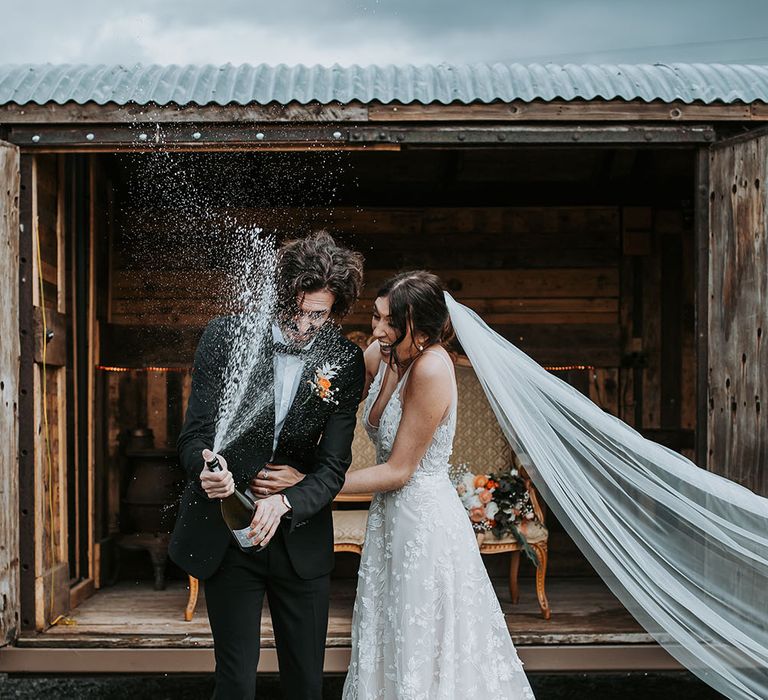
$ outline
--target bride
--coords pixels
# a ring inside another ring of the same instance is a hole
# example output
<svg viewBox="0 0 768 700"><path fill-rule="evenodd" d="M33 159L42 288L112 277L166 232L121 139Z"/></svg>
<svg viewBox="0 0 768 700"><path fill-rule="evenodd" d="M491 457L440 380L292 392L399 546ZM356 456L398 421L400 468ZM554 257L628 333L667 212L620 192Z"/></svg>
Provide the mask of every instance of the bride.
<svg viewBox="0 0 768 700"><path fill-rule="evenodd" d="M344 700L453 700L466 697L499 697L511 700L534 698L513 645L502 612L478 550L471 524L449 479L449 463L456 422L456 384L452 362L443 345L451 335L449 312L439 279L430 273L418 271L400 274L387 282L377 295L372 322L374 340L365 353L368 389L363 415L366 431L376 447L378 465L348 473L342 492L349 494L376 493L370 508L353 615L351 661L343 695Z"/></svg>
<svg viewBox="0 0 768 700"><path fill-rule="evenodd" d="M548 372L490 328L475 313L442 292L438 277L424 272L408 272L391 279L379 292L373 322L375 341L365 354L370 388L364 409L365 426L376 446L379 465L348 473L343 490L348 493L377 492L370 511L354 610L351 663L344 690L345 700L444 699L479 697L485 690L509 700L533 697L510 638L463 509L446 476L457 414L454 370L443 346L452 328L474 368L505 435L555 515L611 590L653 637L680 663L729 699L765 700L768 688L768 499L698 466L681 455L647 439Z"/></svg>

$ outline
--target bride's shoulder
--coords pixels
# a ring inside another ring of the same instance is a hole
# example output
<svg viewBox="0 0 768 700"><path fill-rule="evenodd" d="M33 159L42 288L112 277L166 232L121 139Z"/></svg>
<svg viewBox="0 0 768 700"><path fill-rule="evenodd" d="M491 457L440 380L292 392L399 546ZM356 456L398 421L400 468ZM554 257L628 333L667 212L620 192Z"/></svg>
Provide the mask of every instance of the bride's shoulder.
<svg viewBox="0 0 768 700"><path fill-rule="evenodd" d="M454 365L454 360L446 349L441 345L436 345L427 349L419 355L414 363L414 372L420 365L423 369L424 372L428 367L430 372L438 368L449 369L452 373Z"/></svg>
<svg viewBox="0 0 768 700"><path fill-rule="evenodd" d="M441 347L436 347L421 354L414 362L411 372L411 378L409 381L417 384L434 383L434 382L450 384L451 382L450 378L454 373L453 362L447 351Z"/></svg>
<svg viewBox="0 0 768 700"><path fill-rule="evenodd" d="M450 356L443 348L436 348L420 355L414 362L410 369L409 376L405 384L403 400L405 404L412 404L419 408L432 408L443 407L447 409L453 397L453 366Z"/></svg>

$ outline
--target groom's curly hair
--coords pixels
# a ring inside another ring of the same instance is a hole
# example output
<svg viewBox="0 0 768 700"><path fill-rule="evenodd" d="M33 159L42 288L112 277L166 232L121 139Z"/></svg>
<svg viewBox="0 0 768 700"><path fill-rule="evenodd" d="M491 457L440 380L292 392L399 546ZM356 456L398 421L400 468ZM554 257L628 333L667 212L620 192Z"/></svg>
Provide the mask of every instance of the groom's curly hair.
<svg viewBox="0 0 768 700"><path fill-rule="evenodd" d="M295 309L297 297L304 293L328 289L335 297L331 312L335 320L340 320L349 313L360 295L363 284L363 258L361 254L339 245L327 231L319 230L304 238L288 241L283 244L279 252L277 266L278 302L281 312L288 312Z"/></svg>

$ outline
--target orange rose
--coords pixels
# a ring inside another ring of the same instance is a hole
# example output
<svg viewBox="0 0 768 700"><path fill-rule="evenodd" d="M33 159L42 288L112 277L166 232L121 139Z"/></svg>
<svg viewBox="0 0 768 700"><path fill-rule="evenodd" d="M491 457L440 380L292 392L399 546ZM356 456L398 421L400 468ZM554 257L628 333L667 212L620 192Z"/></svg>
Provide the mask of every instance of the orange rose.
<svg viewBox="0 0 768 700"><path fill-rule="evenodd" d="M470 509L469 514L470 520L475 523L481 523L485 518L485 512L484 508L480 507L477 507Z"/></svg>
<svg viewBox="0 0 768 700"><path fill-rule="evenodd" d="M331 384L330 380L328 378L324 377L320 377L317 382L321 389L326 390L330 388Z"/></svg>
<svg viewBox="0 0 768 700"><path fill-rule="evenodd" d="M493 494L487 489L482 491L478 494L480 501L484 504L488 503L492 500Z"/></svg>
<svg viewBox="0 0 768 700"><path fill-rule="evenodd" d="M497 488L499 484L493 480L489 479L486 484L485 487L488 489L492 489Z"/></svg>
<svg viewBox="0 0 768 700"><path fill-rule="evenodd" d="M488 480L486 476L482 475L477 475L474 480L474 488L480 488L485 487Z"/></svg>

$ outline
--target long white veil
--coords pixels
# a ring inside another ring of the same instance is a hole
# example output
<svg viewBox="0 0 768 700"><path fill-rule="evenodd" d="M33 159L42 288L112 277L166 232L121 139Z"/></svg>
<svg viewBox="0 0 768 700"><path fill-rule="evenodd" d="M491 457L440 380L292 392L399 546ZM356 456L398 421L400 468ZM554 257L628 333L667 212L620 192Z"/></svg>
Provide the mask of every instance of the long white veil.
<svg viewBox="0 0 768 700"><path fill-rule="evenodd" d="M729 698L760 700L768 699L768 500L735 483L700 468L681 455L647 439L620 420L608 414L568 384L553 376L489 327L475 313L445 294L455 334L475 369L503 431L557 518L620 601L669 653L708 684Z"/></svg>

